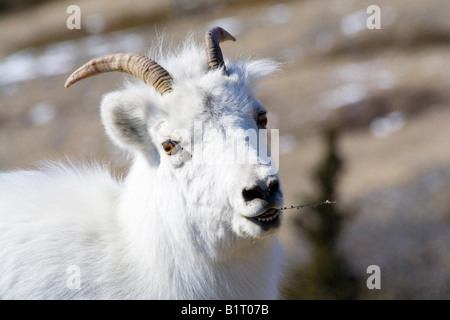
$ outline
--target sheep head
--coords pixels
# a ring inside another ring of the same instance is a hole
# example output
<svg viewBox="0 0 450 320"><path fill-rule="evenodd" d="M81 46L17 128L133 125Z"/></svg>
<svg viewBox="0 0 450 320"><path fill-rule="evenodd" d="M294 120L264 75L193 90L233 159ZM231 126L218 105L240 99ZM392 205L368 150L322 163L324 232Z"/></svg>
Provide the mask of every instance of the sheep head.
<svg viewBox="0 0 450 320"><path fill-rule="evenodd" d="M140 159L144 159L148 170L154 170L152 181L156 187L175 195L166 200L169 212L181 207L187 212L185 217L176 217L180 221L187 221L202 232L196 236L205 238L205 229L218 239L231 232L234 237L262 237L276 232L281 224L282 217L280 209L283 201L280 183L275 165L264 137L267 121L265 108L255 99L253 85L256 80L274 71L277 65L267 60L237 62L226 67L219 44L222 40L236 40L222 28L217 27L206 32L207 55L195 45L186 42L180 54L157 58L160 64L144 56L133 54L112 55L92 60L73 73L66 82L66 86L90 76L111 71L120 71L130 74L143 81L131 84L125 89L107 94L102 100L101 113L106 132L116 144L130 151ZM265 161L259 161L264 153Z"/></svg>

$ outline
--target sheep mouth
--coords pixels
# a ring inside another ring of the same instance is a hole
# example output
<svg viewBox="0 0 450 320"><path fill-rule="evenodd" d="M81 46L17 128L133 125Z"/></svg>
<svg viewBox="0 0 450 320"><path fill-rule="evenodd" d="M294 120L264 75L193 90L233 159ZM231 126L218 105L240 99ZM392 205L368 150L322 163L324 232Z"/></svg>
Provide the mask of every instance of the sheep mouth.
<svg viewBox="0 0 450 320"><path fill-rule="evenodd" d="M281 210L274 208L270 208L265 211L259 215L253 217L249 217L248 219L257 224L261 226L265 229L273 228L274 227L278 227L280 224L280 220Z"/></svg>

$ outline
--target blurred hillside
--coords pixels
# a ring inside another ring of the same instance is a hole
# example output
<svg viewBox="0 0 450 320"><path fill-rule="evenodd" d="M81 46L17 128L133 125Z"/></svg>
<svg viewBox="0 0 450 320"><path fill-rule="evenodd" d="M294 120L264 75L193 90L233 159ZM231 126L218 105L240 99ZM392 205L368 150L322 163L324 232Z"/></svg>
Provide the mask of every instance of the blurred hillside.
<svg viewBox="0 0 450 320"><path fill-rule="evenodd" d="M339 186L339 205L351 208L355 215L344 227L339 246L351 262L350 268L361 277L367 277L366 267L379 264L382 274L382 290L362 290L361 298L395 299L399 298L450 299L450 147L450 0L407 0L373 1L359 0L247 1L165 0L161 1L133 0L124 2L98 1L44 1L28 6L29 1L17 2L0 1L0 143L0 171L33 166L37 160L65 158L92 158L112 165L118 171L126 170L128 159L106 139L100 120L98 106L103 94L121 86L123 75L107 74L78 83L69 89L63 87L66 78L72 71L91 58L120 51L144 53L155 44L158 35L165 34L168 42L178 43L192 31L201 44L205 30L218 24L237 37L237 42L222 44L223 55L229 59L247 55L275 59L283 63L280 74L264 81L259 100L269 111L269 128L280 128L280 173L287 205L301 205L315 190L311 173L322 156L324 145L320 138L322 130L331 125L341 129L339 144L344 166ZM287 218L281 234L289 265L307 263L311 250L306 239L294 229L289 216L301 215L302 211L286 211ZM82 27L79 31L66 29L67 7L76 3L81 9ZM370 30L366 28L367 7L374 4L381 7L381 30Z"/></svg>

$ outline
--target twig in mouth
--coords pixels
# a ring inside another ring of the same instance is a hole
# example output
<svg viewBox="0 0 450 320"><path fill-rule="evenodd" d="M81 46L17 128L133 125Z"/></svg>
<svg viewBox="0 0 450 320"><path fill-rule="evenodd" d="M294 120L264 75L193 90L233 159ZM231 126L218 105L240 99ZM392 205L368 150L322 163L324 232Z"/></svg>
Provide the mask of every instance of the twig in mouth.
<svg viewBox="0 0 450 320"><path fill-rule="evenodd" d="M311 206L315 208L322 205L327 204L335 204L336 202L337 201L332 201L326 200L326 201L318 203L314 203L299 205L295 206L285 207L280 208L280 210L298 209L300 209L306 207L311 207Z"/></svg>

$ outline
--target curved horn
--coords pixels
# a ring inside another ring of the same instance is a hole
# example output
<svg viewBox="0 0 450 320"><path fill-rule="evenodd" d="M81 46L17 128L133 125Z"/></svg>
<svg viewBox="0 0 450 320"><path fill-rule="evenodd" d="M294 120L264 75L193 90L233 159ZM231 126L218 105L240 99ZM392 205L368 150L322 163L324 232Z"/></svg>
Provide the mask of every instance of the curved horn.
<svg viewBox="0 0 450 320"><path fill-rule="evenodd" d="M223 67L224 73L227 73L219 43L223 41L229 40L236 41L236 39L224 29L219 27L215 27L207 32L206 33L205 37L207 49L208 63L208 69L215 69Z"/></svg>
<svg viewBox="0 0 450 320"><path fill-rule="evenodd" d="M91 60L75 71L66 81L65 86L67 88L74 83L88 77L107 72L116 71L124 72L132 75L143 81L148 85L152 86L162 94L172 91L171 84L172 78L169 73L156 62L142 55L127 53L119 53L105 56Z"/></svg>

